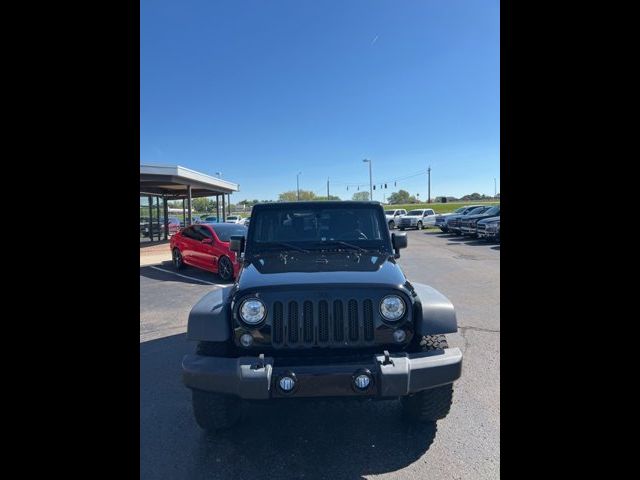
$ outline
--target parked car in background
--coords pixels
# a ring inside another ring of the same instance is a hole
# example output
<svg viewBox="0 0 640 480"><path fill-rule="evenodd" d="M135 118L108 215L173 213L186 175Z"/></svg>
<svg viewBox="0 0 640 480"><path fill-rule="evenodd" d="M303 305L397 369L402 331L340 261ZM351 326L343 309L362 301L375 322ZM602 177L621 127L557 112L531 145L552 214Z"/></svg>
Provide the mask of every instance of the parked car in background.
<svg viewBox="0 0 640 480"><path fill-rule="evenodd" d="M477 234L479 239L489 240L488 241L492 240L500 242L500 217L491 217L478 221L477 228Z"/></svg>
<svg viewBox="0 0 640 480"><path fill-rule="evenodd" d="M417 209L415 210L410 210L407 214L400 217L397 224L399 229L403 231L407 228L415 228L419 230L429 226L435 226L435 213L433 209Z"/></svg>
<svg viewBox="0 0 640 480"><path fill-rule="evenodd" d="M181 221L176 217L171 217L170 216L168 225L169 229L169 235L175 235L180 230L181 226Z"/></svg>
<svg viewBox="0 0 640 480"><path fill-rule="evenodd" d="M392 209L388 210L385 210L385 215L388 226L390 230L395 228L398 222L398 220L401 216L406 215L407 211L404 209Z"/></svg>
<svg viewBox="0 0 640 480"><path fill-rule="evenodd" d="M232 215L226 217L225 223L228 223L241 224L243 220L243 217L239 215Z"/></svg>
<svg viewBox="0 0 640 480"><path fill-rule="evenodd" d="M250 217L247 217L243 222L244 226L248 227L250 222Z"/></svg>
<svg viewBox="0 0 640 480"><path fill-rule="evenodd" d="M240 268L236 254L229 249L229 243L231 235L240 236L246 236L247 228L241 225L219 223L221 224L201 224L189 226L170 238L173 265L178 270L182 269L184 265L188 265L218 274L222 280L228 281L236 277Z"/></svg>
<svg viewBox="0 0 640 480"><path fill-rule="evenodd" d="M489 206L483 206L475 205L467 207L464 211L459 214L453 215L446 217L446 226L449 232L459 235L461 234L461 218L466 215L473 214L478 214L483 212L492 207Z"/></svg>
<svg viewBox="0 0 640 480"><path fill-rule="evenodd" d="M468 207L464 206L460 207L453 212L446 213L440 214L436 214L435 221L435 226L439 228L442 232L447 233L449 228L446 225L446 218L451 215L460 214L465 211Z"/></svg>
<svg viewBox="0 0 640 480"><path fill-rule="evenodd" d="M216 216L206 216L202 218L200 223L218 223L218 217Z"/></svg>
<svg viewBox="0 0 640 480"><path fill-rule="evenodd" d="M496 205L483 212L478 214L475 213L463 216L461 219L460 229L462 235L469 235L473 237L477 236L476 231L477 222L487 218L496 217L500 215L500 205Z"/></svg>

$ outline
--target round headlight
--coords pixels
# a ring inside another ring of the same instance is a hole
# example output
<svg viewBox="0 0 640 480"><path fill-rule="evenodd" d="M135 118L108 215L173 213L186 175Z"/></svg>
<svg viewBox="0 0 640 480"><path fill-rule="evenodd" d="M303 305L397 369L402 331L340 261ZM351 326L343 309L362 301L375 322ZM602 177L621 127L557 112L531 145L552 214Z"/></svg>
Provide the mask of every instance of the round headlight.
<svg viewBox="0 0 640 480"><path fill-rule="evenodd" d="M403 300L398 296L394 295L390 295L383 298L380 305L380 311L382 316L387 320L392 321L396 321L403 317L405 310L405 304Z"/></svg>
<svg viewBox="0 0 640 480"><path fill-rule="evenodd" d="M239 312L240 317L244 322L248 324L253 325L260 323L265 317L266 309L263 302L256 298L251 298L243 301L240 307Z"/></svg>

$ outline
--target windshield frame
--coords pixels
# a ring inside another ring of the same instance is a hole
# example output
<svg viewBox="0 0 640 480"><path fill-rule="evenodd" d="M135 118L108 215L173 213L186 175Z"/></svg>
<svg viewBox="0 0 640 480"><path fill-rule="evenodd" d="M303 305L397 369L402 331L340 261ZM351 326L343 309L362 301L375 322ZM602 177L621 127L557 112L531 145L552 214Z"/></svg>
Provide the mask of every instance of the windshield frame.
<svg viewBox="0 0 640 480"><path fill-rule="evenodd" d="M377 221L383 238L375 240L345 239L339 240L352 244L365 250L375 250L387 255L394 255L391 239L384 210L381 205L356 202L338 202L330 204L326 202L317 203L313 202L291 202L294 204L265 204L260 206L256 205L251 216L252 220L249 225L246 240L245 254L247 258L263 253L277 251L277 241L269 242L256 242L255 238L259 215L268 210L284 210L288 211L292 209L308 210L351 209L374 209ZM350 248L336 244L337 240L328 239L324 242L318 239L308 240L300 240L282 239L281 243L284 242L309 251L313 254L328 250L337 251L335 250L353 251ZM287 250L285 247L280 250Z"/></svg>

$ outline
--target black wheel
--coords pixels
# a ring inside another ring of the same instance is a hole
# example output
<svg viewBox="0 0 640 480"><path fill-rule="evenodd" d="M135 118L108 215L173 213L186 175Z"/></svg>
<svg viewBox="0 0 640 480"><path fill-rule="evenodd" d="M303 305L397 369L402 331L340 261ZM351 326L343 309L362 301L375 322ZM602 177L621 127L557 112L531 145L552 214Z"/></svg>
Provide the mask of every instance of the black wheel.
<svg viewBox="0 0 640 480"><path fill-rule="evenodd" d="M404 231L406 229L403 227L399 227L400 232L401 231Z"/></svg>
<svg viewBox="0 0 640 480"><path fill-rule="evenodd" d="M422 230L423 228L423 223L420 221L418 221L417 224L417 228L418 230Z"/></svg>
<svg viewBox="0 0 640 480"><path fill-rule="evenodd" d="M442 386L433 388L416 393L402 398L401 401L404 417L410 421L425 422L433 422L445 418L449 412L452 401L453 389L453 384L449 384ZM435 335L433 336L426 336L414 341L414 350L423 351L430 351L448 348L448 344L444 335Z"/></svg>
<svg viewBox="0 0 640 480"><path fill-rule="evenodd" d="M172 261L175 269L177 270L181 270L184 266L183 259L180 251L178 248L174 248L172 252Z"/></svg>
<svg viewBox="0 0 640 480"><path fill-rule="evenodd" d="M394 229L395 227L395 223L392 219L391 221L389 221L388 225L390 230Z"/></svg>
<svg viewBox="0 0 640 480"><path fill-rule="evenodd" d="M223 281L227 281L232 279L233 275L233 265L228 257L223 256L219 259L218 266L218 274Z"/></svg>
<svg viewBox="0 0 640 480"><path fill-rule="evenodd" d="M194 389L192 391L192 403L195 419L199 427L209 432L229 428L239 421L241 414L241 400L236 397L217 394Z"/></svg>
<svg viewBox="0 0 640 480"><path fill-rule="evenodd" d="M443 233L447 233L448 232L448 228L444 228L442 227L440 228Z"/></svg>

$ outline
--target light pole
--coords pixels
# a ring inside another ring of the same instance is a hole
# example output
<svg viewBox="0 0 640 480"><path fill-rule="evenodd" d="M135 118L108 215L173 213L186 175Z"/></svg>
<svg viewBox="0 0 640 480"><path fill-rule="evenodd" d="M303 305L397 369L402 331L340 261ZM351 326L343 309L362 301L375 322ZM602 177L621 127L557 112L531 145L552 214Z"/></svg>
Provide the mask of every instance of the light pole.
<svg viewBox="0 0 640 480"><path fill-rule="evenodd" d="M297 185L297 199L299 202L300 198L299 181L299 175L303 172L298 172L297 177L296 175Z"/></svg>
<svg viewBox="0 0 640 480"><path fill-rule="evenodd" d="M496 179L494 176L494 198L495 198L497 194Z"/></svg>
<svg viewBox="0 0 640 480"><path fill-rule="evenodd" d="M372 161L369 159L363 159L363 162L367 162L369 163L369 167L370 185L370 195L369 200L373 201L372 194L373 189L372 186Z"/></svg>

